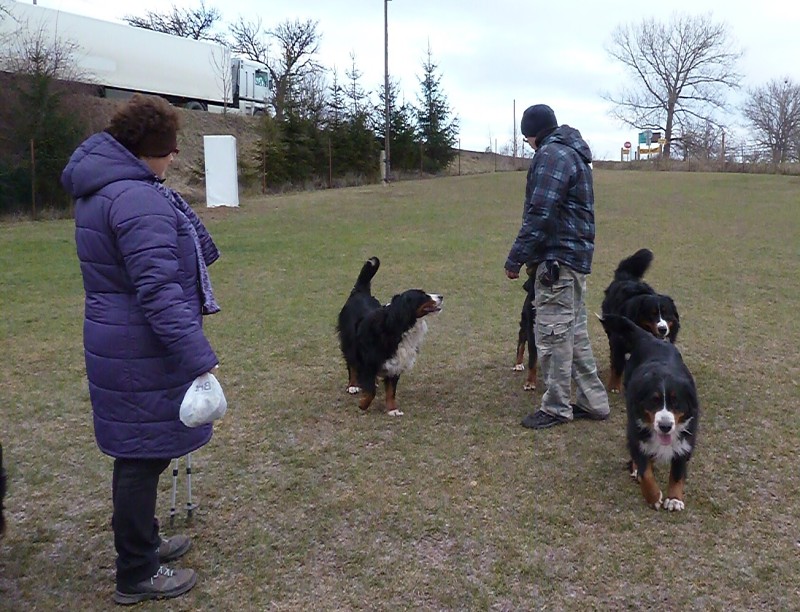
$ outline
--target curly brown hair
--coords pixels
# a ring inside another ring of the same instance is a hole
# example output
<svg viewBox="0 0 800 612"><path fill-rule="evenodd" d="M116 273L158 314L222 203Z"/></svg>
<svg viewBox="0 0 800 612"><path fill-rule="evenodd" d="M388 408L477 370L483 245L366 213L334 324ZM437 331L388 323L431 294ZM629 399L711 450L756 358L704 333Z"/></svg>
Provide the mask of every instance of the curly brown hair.
<svg viewBox="0 0 800 612"><path fill-rule="evenodd" d="M175 150L177 145L177 133L179 129L179 115L175 108L162 97L140 94L134 94L129 100L118 108L105 131L137 157L165 157Z"/></svg>

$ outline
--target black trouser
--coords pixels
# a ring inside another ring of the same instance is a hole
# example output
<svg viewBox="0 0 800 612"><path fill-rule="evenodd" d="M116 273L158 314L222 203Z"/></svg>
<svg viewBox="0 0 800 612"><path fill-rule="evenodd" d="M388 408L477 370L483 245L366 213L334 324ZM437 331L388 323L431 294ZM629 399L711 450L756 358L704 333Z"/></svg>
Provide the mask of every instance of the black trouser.
<svg viewBox="0 0 800 612"><path fill-rule="evenodd" d="M114 533L114 542L117 553L116 568L116 583L118 588L126 588L155 575L160 565L157 550L160 543L159 528L155 513L159 476L170 464L170 459L125 459L117 458L114 462L112 485L113 511L112 526Z"/></svg>

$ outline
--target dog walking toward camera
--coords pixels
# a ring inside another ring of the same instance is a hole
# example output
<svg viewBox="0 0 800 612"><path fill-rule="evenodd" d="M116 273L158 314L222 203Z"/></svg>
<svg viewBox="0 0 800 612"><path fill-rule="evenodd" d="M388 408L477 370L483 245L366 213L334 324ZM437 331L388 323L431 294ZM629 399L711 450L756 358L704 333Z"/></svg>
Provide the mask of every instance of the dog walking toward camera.
<svg viewBox="0 0 800 612"><path fill-rule="evenodd" d="M368 409L376 395L376 378L382 378L384 382L386 410L389 415L396 416L404 415L397 405L396 396L397 386L400 376L411 369L415 363L428 327L426 317L441 311L443 307L443 295L430 294L418 289L410 289L394 296L388 304L383 305L371 294L371 282L380 266L378 257L372 257L364 263L351 292L339 314L337 328L341 349L348 371L348 393L354 394L361 393L358 405L363 412Z"/></svg>
<svg viewBox="0 0 800 612"><path fill-rule="evenodd" d="M535 331L536 309L534 299L534 279L530 276L523 285L523 289L526 293L520 317L515 365L512 369L516 371L525 371L524 356L527 345L528 355L527 375L523 386L523 390L535 390L536 384L538 354L535 342Z"/></svg>
<svg viewBox="0 0 800 612"><path fill-rule="evenodd" d="M663 508L670 511L682 511L685 507L684 497L688 462L692 455L696 442L700 414L695 382L678 349L672 344L658 339L623 316L607 315L600 319L605 330L617 335L623 347L630 355L625 366L624 378L627 420L627 443L630 456L630 475L640 483L642 495L649 506L655 509ZM654 466L657 462L671 465L666 498L664 498L654 476Z"/></svg>
<svg viewBox="0 0 800 612"><path fill-rule="evenodd" d="M670 296L658 293L647 283L642 280L654 258L653 251L643 248L620 262L614 274L614 278L605 291L601 309L604 318L608 315L617 315L626 317L657 338L675 343L680 327L680 321L677 307ZM625 361L624 343L613 333L607 332L610 351L610 373L608 387L609 392L616 393L620 392Z"/></svg>

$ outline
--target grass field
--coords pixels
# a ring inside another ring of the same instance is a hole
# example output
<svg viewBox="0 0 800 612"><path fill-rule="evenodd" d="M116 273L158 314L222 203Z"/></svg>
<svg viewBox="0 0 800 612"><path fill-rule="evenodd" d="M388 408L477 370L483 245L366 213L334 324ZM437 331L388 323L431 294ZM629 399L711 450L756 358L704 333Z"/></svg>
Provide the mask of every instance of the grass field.
<svg viewBox="0 0 800 612"><path fill-rule="evenodd" d="M206 330L222 361L220 377L231 406L209 445L193 454L195 519L168 527L171 478L164 473L158 507L163 526L192 535L195 548L178 564L198 570L199 584L183 598L139 607L145 610L788 610L800 607L800 482L796 460L800 426L800 317L800 178L756 175L596 171L597 244L587 308L597 311L617 261L646 245L657 255L647 280L676 300L681 313L680 348L697 381L703 411L696 453L689 467L686 512L673 514L649 510L625 471L624 406L619 396L612 397L612 417L602 424L582 421L538 433L519 427L520 418L535 408L540 394L522 391L522 375L511 370L523 291L503 275L503 262L520 223L524 172L460 177L248 200L240 209L201 211L224 256L210 271L223 312L207 319ZM0 371L0 433L11 484L6 502L10 530L0 545L0 610L111 609L115 557L109 523L111 462L94 445L81 342L82 290L69 220L0 225L0 337L5 365ZM382 395L365 415L345 392L346 376L335 337L335 318L364 259L376 254L383 262L372 288L382 301L411 285L445 295L445 310L434 320L415 370L401 379L397 398L406 416L394 419L382 413ZM603 380L608 370L607 342L597 320L590 321L590 333ZM186 480L180 476L177 504L186 502Z"/></svg>

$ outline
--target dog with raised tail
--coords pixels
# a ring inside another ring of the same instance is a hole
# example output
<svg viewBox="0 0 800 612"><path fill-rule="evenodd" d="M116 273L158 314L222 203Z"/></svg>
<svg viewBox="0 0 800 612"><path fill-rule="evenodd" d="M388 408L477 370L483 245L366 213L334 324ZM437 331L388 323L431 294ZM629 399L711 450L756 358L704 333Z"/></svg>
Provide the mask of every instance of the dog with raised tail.
<svg viewBox="0 0 800 612"><path fill-rule="evenodd" d="M364 263L355 284L339 314L337 328L341 349L348 371L348 394L361 394L358 404L361 411L367 411L376 395L376 379L381 378L384 382L386 410L389 415L400 416L404 413L399 409L396 398L397 387L400 376L413 368L419 354L427 329L427 317L440 312L443 307L443 295L428 293L419 289L410 289L394 296L388 304L382 305L371 293L371 282L380 266L380 259L372 257Z"/></svg>
<svg viewBox="0 0 800 612"><path fill-rule="evenodd" d="M670 296L656 292L643 278L654 258L653 251L643 248L621 261L615 271L614 278L605 291L602 306L602 314L604 318L608 315L617 315L626 317L656 338L675 343L680 327L680 319L676 305ZM610 350L610 371L608 391L617 394L621 388L626 353L622 342L615 333L607 331Z"/></svg>

